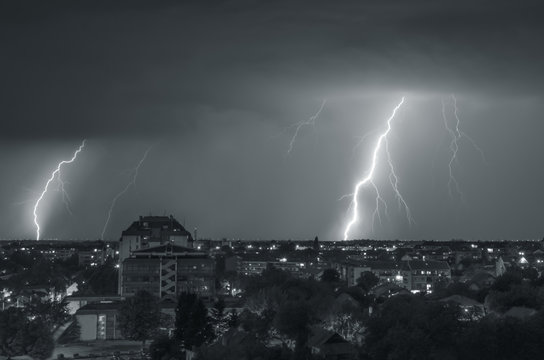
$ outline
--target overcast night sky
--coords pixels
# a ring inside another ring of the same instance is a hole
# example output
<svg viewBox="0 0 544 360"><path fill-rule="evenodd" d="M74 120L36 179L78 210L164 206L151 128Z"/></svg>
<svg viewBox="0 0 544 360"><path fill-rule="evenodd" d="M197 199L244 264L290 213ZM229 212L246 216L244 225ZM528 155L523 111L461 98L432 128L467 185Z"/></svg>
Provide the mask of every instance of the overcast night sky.
<svg viewBox="0 0 544 360"><path fill-rule="evenodd" d="M416 222L411 227L397 205L389 183L385 152L379 152L375 181L388 205L389 216L370 226L375 197L371 186L360 190L361 221L353 229L352 238L401 239L531 239L544 237L544 161L544 101L544 26L541 1L297 1L246 1L3 1L0 6L0 120L0 162L3 170L0 191L0 238L35 238L32 209L50 174L61 160L68 160L84 138L88 141L76 161L60 170L70 197L72 214L65 207L55 181L37 209L44 239L98 239L113 197L129 183L134 168L151 145L135 184L118 200L104 238L113 240L141 214L172 214L191 231L198 226L199 237L261 239L307 239L340 240L348 218L349 199L338 200L366 174L377 139L402 95L407 98L393 121L388 141L400 188ZM484 151L485 160L467 138L462 136L452 169L463 195L448 193L450 138L442 117L442 100L449 125L455 125L450 94L456 94L461 130ZM288 148L297 122L308 120L327 101L313 126L302 126L290 154Z"/></svg>

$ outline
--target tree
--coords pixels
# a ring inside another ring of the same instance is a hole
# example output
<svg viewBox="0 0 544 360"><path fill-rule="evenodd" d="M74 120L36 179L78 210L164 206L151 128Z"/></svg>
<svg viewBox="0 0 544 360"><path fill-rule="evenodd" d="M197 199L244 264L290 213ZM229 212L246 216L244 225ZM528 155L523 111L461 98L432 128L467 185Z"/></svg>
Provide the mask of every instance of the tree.
<svg viewBox="0 0 544 360"><path fill-rule="evenodd" d="M24 337L26 342L25 349L26 354L35 359L46 359L50 357L54 349L54 341L50 330L45 322L39 318L28 323L26 329Z"/></svg>
<svg viewBox="0 0 544 360"><path fill-rule="evenodd" d="M10 308L5 311L0 312L0 355L13 356L29 355L34 358L41 359L45 359L51 356L54 348L54 343L52 334L47 324L40 318L29 320L25 313L20 309L14 308Z"/></svg>
<svg viewBox="0 0 544 360"><path fill-rule="evenodd" d="M321 277L321 281L331 283L339 282L340 280L340 275L337 270L331 268L329 269L325 269Z"/></svg>
<svg viewBox="0 0 544 360"><path fill-rule="evenodd" d="M15 356L24 354L24 337L23 330L26 326L27 318L21 309L12 307L4 311L0 312L0 354L7 356Z"/></svg>
<svg viewBox="0 0 544 360"><path fill-rule="evenodd" d="M66 344L78 341L80 339L81 329L79 324L77 320L74 320L64 331L56 341L60 344Z"/></svg>
<svg viewBox="0 0 544 360"><path fill-rule="evenodd" d="M494 290L502 292L509 291L510 287L517 284L521 284L523 278L521 272L521 271L510 269L502 275L498 277L492 285L491 290Z"/></svg>
<svg viewBox="0 0 544 360"><path fill-rule="evenodd" d="M291 301L282 305L275 317L274 321L274 325L277 330L295 342L295 354L303 354L307 353L307 343L310 333L310 326L314 321L311 307L305 301Z"/></svg>
<svg viewBox="0 0 544 360"><path fill-rule="evenodd" d="M252 333L259 342L266 344L270 339L270 331L272 326L272 322L275 315L275 311L266 311L261 315L252 312L247 309L241 312L239 316L240 328L244 331Z"/></svg>
<svg viewBox="0 0 544 360"><path fill-rule="evenodd" d="M118 285L118 271L113 260L109 259L105 264L95 267L91 267L85 270L82 275L79 284L79 293L86 295L107 295L116 294Z"/></svg>
<svg viewBox="0 0 544 360"><path fill-rule="evenodd" d="M387 300L379 311L368 320L365 341L369 357L373 359L441 359L446 358L444 354L452 354L455 350L455 341L460 325L458 319L459 309L440 302L427 302L421 297L402 295L398 295Z"/></svg>
<svg viewBox="0 0 544 360"><path fill-rule="evenodd" d="M513 285L511 287L508 291L490 291L487 301L491 310L500 312L504 312L514 306L521 307L527 307L535 309L539 309L542 307L544 300L542 296L537 289L524 282L523 284Z"/></svg>
<svg viewBox="0 0 544 360"><path fill-rule="evenodd" d="M153 340L149 348L149 353L152 360L178 359L182 358L182 354L177 342L173 339L169 338L166 334L162 334Z"/></svg>
<svg viewBox="0 0 544 360"><path fill-rule="evenodd" d="M341 302L335 302L331 308L330 312L323 322L324 328L338 333L345 339L354 343L361 343L363 335L365 315L361 306L358 302L345 301Z"/></svg>
<svg viewBox="0 0 544 360"><path fill-rule="evenodd" d="M227 326L230 328L237 328L240 322L239 316L236 310L232 309L230 313L227 316Z"/></svg>
<svg viewBox="0 0 544 360"><path fill-rule="evenodd" d="M142 341L142 347L145 347L145 341L155 335L159 329L161 318L161 313L158 303L158 299L146 291L142 290L137 292L134 296L126 299L122 304L119 310L119 323L121 331L124 337L131 340Z"/></svg>
<svg viewBox="0 0 544 360"><path fill-rule="evenodd" d="M534 282L538 279L539 275L539 273L536 269L532 267L527 267L529 268L522 269L522 275L523 279L527 279L532 282Z"/></svg>
<svg viewBox="0 0 544 360"><path fill-rule="evenodd" d="M214 338L214 334L211 321L208 315L208 311L202 301L196 294L190 293L181 293L179 297L176 312L175 330L174 335L175 339L179 341L184 348L191 349L198 347Z"/></svg>
<svg viewBox="0 0 544 360"><path fill-rule="evenodd" d="M360 276L357 280L357 286L358 286L364 290L365 292L369 292L374 286L378 284L379 280L379 278L371 272L369 271L364 271L366 272L362 272Z"/></svg>
<svg viewBox="0 0 544 360"><path fill-rule="evenodd" d="M228 328L228 315L225 311L225 303L223 299L219 299L214 305L210 312L211 312L211 319L214 329L215 333L215 337L220 337Z"/></svg>
<svg viewBox="0 0 544 360"><path fill-rule="evenodd" d="M66 299L60 301L56 301L47 299L44 300L36 297L31 299L31 300L24 308L25 313L31 318L39 318L51 329L52 329L65 323L69 319L68 308L67 310L68 303Z"/></svg>

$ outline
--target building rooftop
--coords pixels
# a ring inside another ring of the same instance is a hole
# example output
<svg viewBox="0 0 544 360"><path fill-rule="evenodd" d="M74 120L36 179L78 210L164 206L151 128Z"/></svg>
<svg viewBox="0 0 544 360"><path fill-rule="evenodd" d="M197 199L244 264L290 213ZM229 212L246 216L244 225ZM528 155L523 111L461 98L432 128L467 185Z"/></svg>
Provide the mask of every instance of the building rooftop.
<svg viewBox="0 0 544 360"><path fill-rule="evenodd" d="M196 258L201 258L199 257L208 258L207 254L192 248L175 245L171 243L164 244L152 247L136 250L132 252L132 257L140 257L167 256L189 257Z"/></svg>
<svg viewBox="0 0 544 360"><path fill-rule="evenodd" d="M448 263L444 261L435 261L427 260L429 261L419 260L406 260L408 261L403 261L402 268L404 270L449 270L451 269Z"/></svg>
<svg viewBox="0 0 544 360"><path fill-rule="evenodd" d="M175 234L181 236L187 236L191 242L193 239L191 233L184 228L172 215L168 216L140 216L139 220L133 222L127 229L122 232L122 236L129 235L145 235L149 236L153 239L161 239L163 233L167 233L169 235Z"/></svg>

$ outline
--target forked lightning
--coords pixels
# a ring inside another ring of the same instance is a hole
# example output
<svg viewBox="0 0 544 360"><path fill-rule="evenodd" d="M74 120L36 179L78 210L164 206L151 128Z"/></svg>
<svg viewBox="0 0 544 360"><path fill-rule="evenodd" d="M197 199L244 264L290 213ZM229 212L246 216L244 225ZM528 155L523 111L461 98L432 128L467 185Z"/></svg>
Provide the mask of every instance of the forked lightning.
<svg viewBox="0 0 544 360"><path fill-rule="evenodd" d="M65 205L67 205L66 193L64 190L64 183L60 177L60 171L63 165L73 163L76 159L78 155L83 149L85 145L86 140L83 140L79 147L74 153L70 160L64 160L59 163L56 168L51 174L45 185L43 190L36 202L33 209L33 220L36 227L36 240L40 240L40 225L38 221L38 208L45 195L49 191L49 186L56 176L59 182L59 188L63 195L63 200L65 201Z"/></svg>
<svg viewBox="0 0 544 360"><path fill-rule="evenodd" d="M316 119L318 118L324 107L326 103L326 99L325 98L322 102L318 111L307 120L303 120L296 123L291 126L295 127L295 131L290 141L289 146L287 153L290 154L293 149L294 145L295 142L298 136L300 129L304 126L315 126Z"/></svg>
<svg viewBox="0 0 544 360"><path fill-rule="evenodd" d="M118 199L128 191L130 187L136 185L136 181L140 168L146 159L151 148L150 146L145 152L141 159L137 165L132 171L132 177L123 190L120 191L112 200L110 207L108 211L107 218L102 230L100 239L104 240L104 235L106 231L108 225L111 218L112 213Z"/></svg>
<svg viewBox="0 0 544 360"><path fill-rule="evenodd" d="M450 197L453 198L453 192L452 188L455 188L455 191L463 202L465 201L464 195L461 190L458 182L454 174L453 166L457 159L459 148L459 141L464 138L470 142L475 149L479 152L483 162L486 163L484 152L475 142L472 138L462 131L460 129L460 120L458 114L457 100L453 93L450 97L453 108L453 114L455 122L455 126L450 126L448 123L448 118L446 114L446 102L442 98L442 115L445 128L449 134L451 139L450 142L450 149L451 153L449 162L448 163L449 176L448 185L448 189Z"/></svg>
<svg viewBox="0 0 544 360"><path fill-rule="evenodd" d="M391 116L387 119L387 129L380 135L372 153L371 165L365 177L360 180L355 186L354 191L351 195L352 198L349 210L351 213L351 218L345 228L343 235L344 240L348 240L351 229L359 220L360 216L359 211L359 203L358 199L361 188L366 185L371 185L376 192L376 202L372 217L372 225L377 217L381 223L380 210L380 204L384 206L384 211L387 215L387 204L381 195L378 188L373 180L378 161L378 154L384 144L389 170L389 180L398 202L399 206L404 208L408 221L411 225L413 221L410 211L405 200L401 194L398 187L398 177L395 171L389 150L387 137L392 128L392 122L395 117L397 112L405 101L403 96L401 100L394 109Z"/></svg>

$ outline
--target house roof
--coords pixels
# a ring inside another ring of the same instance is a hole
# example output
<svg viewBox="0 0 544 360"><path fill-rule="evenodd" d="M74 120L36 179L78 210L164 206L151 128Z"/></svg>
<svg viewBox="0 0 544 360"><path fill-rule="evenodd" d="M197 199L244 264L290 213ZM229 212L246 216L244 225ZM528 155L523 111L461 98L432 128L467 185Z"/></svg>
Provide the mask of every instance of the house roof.
<svg viewBox="0 0 544 360"><path fill-rule="evenodd" d="M474 300L464 296L458 295L457 294L439 300L439 301L444 302L451 302L464 306L483 306L482 304Z"/></svg>
<svg viewBox="0 0 544 360"><path fill-rule="evenodd" d="M90 303L83 306L77 310L76 315L92 314L96 314L98 312L105 312L103 311L116 312L120 307L122 302L115 302L104 302Z"/></svg>
<svg viewBox="0 0 544 360"><path fill-rule="evenodd" d="M504 314L505 317L512 317L520 319L524 319L533 315L537 312L535 309L524 307L512 307L506 312Z"/></svg>
<svg viewBox="0 0 544 360"><path fill-rule="evenodd" d="M434 261L430 260L426 261L422 260L409 260L403 261L402 268L404 270L429 270L427 271L436 270L449 270L451 269L448 263L444 261Z"/></svg>
<svg viewBox="0 0 544 360"><path fill-rule="evenodd" d="M343 343L348 342L335 332L329 331L319 327L313 327L312 330L312 334L308 341L309 346L319 347L327 343Z"/></svg>
<svg viewBox="0 0 544 360"><path fill-rule="evenodd" d="M122 235L142 235L140 234L156 235L157 231L161 232L165 231L171 234L175 234L181 236L187 236L191 241L192 239L191 233L184 228L172 215L168 216L140 216L139 220L133 222L127 229L122 232Z"/></svg>
<svg viewBox="0 0 544 360"><path fill-rule="evenodd" d="M490 280L494 280L496 277L491 274L484 271L480 271L476 273L470 280L471 283L475 283L481 285Z"/></svg>
<svg viewBox="0 0 544 360"><path fill-rule="evenodd" d="M308 345L311 347L319 348L324 355L329 355L352 354L356 352L354 346L337 333L323 329L324 328L314 327L312 330L312 335L308 341Z"/></svg>
<svg viewBox="0 0 544 360"><path fill-rule="evenodd" d="M388 282L378 285L371 289L371 291L376 297L380 297L386 295L392 295L400 293L411 293L406 289L394 283Z"/></svg>

